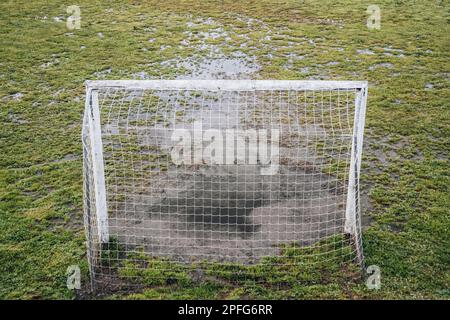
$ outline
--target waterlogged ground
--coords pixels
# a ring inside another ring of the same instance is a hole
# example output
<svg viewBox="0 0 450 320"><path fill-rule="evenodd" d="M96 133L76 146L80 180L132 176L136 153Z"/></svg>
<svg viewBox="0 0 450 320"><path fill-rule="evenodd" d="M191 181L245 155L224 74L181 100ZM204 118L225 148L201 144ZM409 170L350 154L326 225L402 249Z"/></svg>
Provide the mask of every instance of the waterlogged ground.
<svg viewBox="0 0 450 320"><path fill-rule="evenodd" d="M263 285L252 280L236 286L218 265L199 283L197 275L180 270L169 274L163 270L174 270L160 261L147 275L146 287L132 294L114 294L114 298L407 298L449 298L449 163L449 98L448 89L450 64L448 59L449 33L445 13L449 10L444 1L378 1L382 17L380 30L368 30L366 24L368 3L349 1L256 1L224 1L148 1L125 4L90 1L78 1L81 12L81 29L67 30L66 5L55 1L3 1L0 5L1 58L0 65L0 149L0 298L73 298L78 294L66 288L66 268L73 264L81 266L83 284L87 282L88 273L82 215L82 168L80 132L84 101L84 80L89 79L188 79L192 78L261 79L308 79L369 80L369 92L364 153L361 181L364 195L363 214L371 222L362 235L366 264L379 266L382 273L381 290L369 290L352 270L323 265L323 271L304 276L303 270L291 269L282 287L270 285L281 276L264 267L255 271L258 276L269 280Z"/></svg>

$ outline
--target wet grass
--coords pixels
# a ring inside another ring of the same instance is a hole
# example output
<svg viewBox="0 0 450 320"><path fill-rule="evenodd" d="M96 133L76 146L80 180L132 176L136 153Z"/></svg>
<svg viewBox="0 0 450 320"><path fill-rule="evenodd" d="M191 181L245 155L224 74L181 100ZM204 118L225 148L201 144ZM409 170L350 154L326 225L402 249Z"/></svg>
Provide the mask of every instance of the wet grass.
<svg viewBox="0 0 450 320"><path fill-rule="evenodd" d="M314 287L319 284L325 287L341 284L356 285L361 282L361 270L356 264L351 262L351 258L354 254L352 247L348 242L340 236L336 236L320 241L309 247L301 247L293 244L281 246L280 255L276 257L264 257L258 263L250 265L244 265L240 263L199 261L193 264L179 263L169 259L159 258L151 258L142 250L136 249L125 256L117 257L117 241L112 241L102 256L104 268L103 273L118 276L116 282L125 284L124 291L131 290L136 292L125 296L130 299L148 298L152 295L156 298L174 298L186 291L199 291L205 294L204 289L209 288L215 288L215 298L240 298L236 293L240 292L242 297L263 299L270 298L300 298L303 294L294 292L302 288ZM103 287L102 278L98 278L98 288ZM119 298L124 296L116 293L114 297ZM209 293L214 297L214 292Z"/></svg>
<svg viewBox="0 0 450 320"><path fill-rule="evenodd" d="M55 1L3 1L0 5L1 59L0 66L0 214L0 298L75 298L76 294L66 288L66 268L74 263L81 266L84 284L88 275L84 244L82 213L82 169L80 132L86 79L123 79L144 72L150 78L175 78L187 70L163 62L173 59L182 61L195 55L199 62L216 47L220 58L240 51L261 67L252 77L266 79L366 79L370 82L362 181L364 192L369 198L363 209L365 215L371 217L372 224L363 234L366 263L381 266L382 288L377 291L367 289L348 266L322 273L308 280L288 279L286 286L274 286L252 282L237 286L219 273L201 283L194 282L191 274L180 271L176 281L147 283L147 288L132 294L114 294L112 298L191 298L195 299L218 298L408 298L449 298L450 196L449 184L450 112L448 88L450 63L448 58L449 34L445 1L378 1L382 18L381 29L370 31L365 26L369 2L341 1L284 1L277 5L270 1L134 1L129 4L83 0L77 2L81 9L81 30L69 30L53 17L67 17L65 4ZM155 268L147 274L149 279L169 279L175 275L154 276ZM221 27L218 37L206 37L202 34ZM188 45L182 43L188 36L187 31L194 33Z"/></svg>

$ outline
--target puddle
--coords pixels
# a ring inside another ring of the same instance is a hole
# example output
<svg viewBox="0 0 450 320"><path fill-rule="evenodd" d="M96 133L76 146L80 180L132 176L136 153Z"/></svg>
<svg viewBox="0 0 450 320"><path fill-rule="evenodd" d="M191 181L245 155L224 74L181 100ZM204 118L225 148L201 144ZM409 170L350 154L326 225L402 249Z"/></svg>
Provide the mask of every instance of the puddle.
<svg viewBox="0 0 450 320"><path fill-rule="evenodd" d="M20 115L10 113L7 115L7 119L12 123L19 124L19 125L23 124L27 124L30 122L27 120L22 119L21 120Z"/></svg>
<svg viewBox="0 0 450 320"><path fill-rule="evenodd" d="M51 61L49 61L40 65L40 68L45 69L49 67L53 66L59 63L59 59L56 58Z"/></svg>
<svg viewBox="0 0 450 320"><path fill-rule="evenodd" d="M228 55L223 54L219 46L204 44L198 45L199 51L207 52L206 55L197 54L186 59L173 59L162 62L161 66L175 69L177 74L176 79L236 79L253 79L257 77L257 72L262 68L257 62L255 57L248 55L241 51L236 51Z"/></svg>
<svg viewBox="0 0 450 320"><path fill-rule="evenodd" d="M13 94L11 95L5 96L0 100L4 101L11 100L16 101L20 101L24 95L23 93L19 92Z"/></svg>
<svg viewBox="0 0 450 320"><path fill-rule="evenodd" d="M223 57L221 58L202 58L198 61L191 59L177 63L177 66L186 69L187 73L176 77L178 79L250 79L261 67L252 59L248 57L231 57L229 58Z"/></svg>
<svg viewBox="0 0 450 320"><path fill-rule="evenodd" d="M372 55L376 54L372 51L368 49L365 49L361 50L356 50L357 53L361 55Z"/></svg>
<svg viewBox="0 0 450 320"><path fill-rule="evenodd" d="M371 72L372 71L378 68L386 68L390 69L393 68L393 64L391 63L381 63L373 65L368 68Z"/></svg>
<svg viewBox="0 0 450 320"><path fill-rule="evenodd" d="M391 47L384 47L383 50L388 52L403 53L404 53L404 50L400 49L396 49Z"/></svg>
<svg viewBox="0 0 450 320"><path fill-rule="evenodd" d="M185 38L179 42L181 46L188 46L194 49L195 53L191 56L185 59L172 59L162 62L160 66L171 68L176 70L176 79L252 79L257 77L257 73L261 68L257 62L255 57L242 52L239 48L228 43L231 39L232 34L236 36L248 39L247 34L239 34L234 31L225 30L224 26L211 18L205 19L198 18L191 21L186 24L189 30L184 31ZM223 44L213 44L209 41L223 39ZM233 50L231 53L224 54L224 48ZM206 25L209 26L209 30L197 29ZM169 47L163 45L159 50L164 50ZM239 47L245 47L248 45L244 42ZM248 23L256 23L252 21Z"/></svg>
<svg viewBox="0 0 450 320"><path fill-rule="evenodd" d="M310 72L310 67L303 67L298 70L302 73L305 74L311 73Z"/></svg>
<svg viewBox="0 0 450 320"><path fill-rule="evenodd" d="M53 162L51 163L60 163L72 161L78 160L82 157L74 154L66 154L63 158L51 161Z"/></svg>
<svg viewBox="0 0 450 320"><path fill-rule="evenodd" d="M147 72L143 71L135 73L134 72L131 76L132 79L139 80L145 80L152 79L152 78Z"/></svg>
<svg viewBox="0 0 450 320"><path fill-rule="evenodd" d="M102 78L106 77L106 75L110 74L112 72L112 68L109 68L96 72L93 74L94 78Z"/></svg>

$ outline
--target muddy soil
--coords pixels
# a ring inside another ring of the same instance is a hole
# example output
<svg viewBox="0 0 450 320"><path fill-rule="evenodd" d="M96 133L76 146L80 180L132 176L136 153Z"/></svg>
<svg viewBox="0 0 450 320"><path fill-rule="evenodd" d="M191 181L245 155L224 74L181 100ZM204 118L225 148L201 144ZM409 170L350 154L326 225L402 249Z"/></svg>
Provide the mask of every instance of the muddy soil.
<svg viewBox="0 0 450 320"><path fill-rule="evenodd" d="M216 167L172 169L155 177L147 193L127 199L126 204L116 210L110 220L110 233L117 236L122 243L143 248L147 252L155 256L167 257L184 262L207 259L207 260L250 263L257 261L264 256L279 254L279 245L283 243L296 243L300 245L309 245L323 238L343 231L345 200L345 188L333 177L320 173L284 165L275 176L261 175L258 165L230 166L224 165Z"/></svg>

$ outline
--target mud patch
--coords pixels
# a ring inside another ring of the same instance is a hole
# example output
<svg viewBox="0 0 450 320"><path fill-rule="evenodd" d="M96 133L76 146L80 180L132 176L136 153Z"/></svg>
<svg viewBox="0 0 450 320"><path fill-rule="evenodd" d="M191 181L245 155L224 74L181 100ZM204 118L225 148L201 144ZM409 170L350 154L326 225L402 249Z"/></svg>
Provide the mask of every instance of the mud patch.
<svg viewBox="0 0 450 320"><path fill-rule="evenodd" d="M261 257L279 254L279 248L281 243L296 243L302 246L311 244L323 238L343 231L345 200L345 186L341 185L334 177L317 172L313 175L304 168L298 167L285 167L275 176L261 176L257 166L244 166L236 167L222 166L218 167L179 171L174 169L159 175L151 182L148 194L126 199L126 204L117 208L116 214L111 220L110 232L118 237L120 242L142 248L151 255L170 258L182 262L189 262L201 260L252 263L258 261Z"/></svg>

